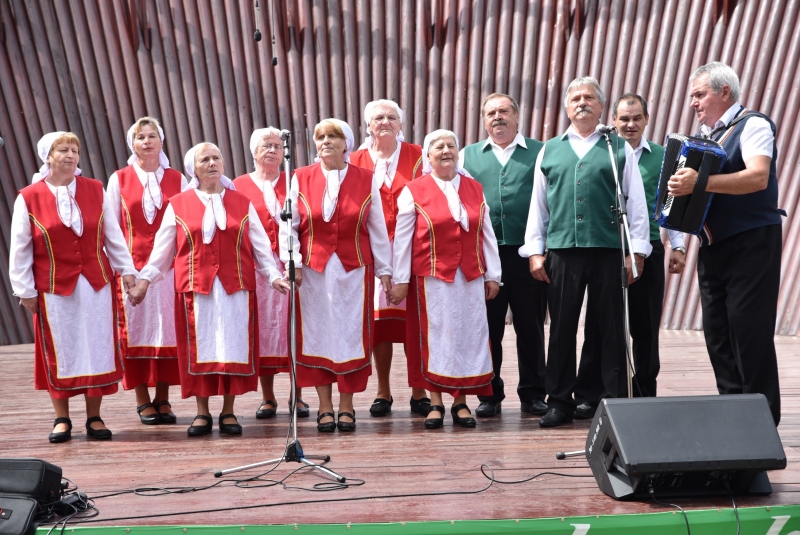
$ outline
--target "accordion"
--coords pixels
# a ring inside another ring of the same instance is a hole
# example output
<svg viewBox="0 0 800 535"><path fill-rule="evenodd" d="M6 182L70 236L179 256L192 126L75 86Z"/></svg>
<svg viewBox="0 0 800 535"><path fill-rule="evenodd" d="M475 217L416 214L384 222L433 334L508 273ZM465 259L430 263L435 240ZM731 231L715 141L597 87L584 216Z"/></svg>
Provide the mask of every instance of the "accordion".
<svg viewBox="0 0 800 535"><path fill-rule="evenodd" d="M670 134L667 139L657 190L653 217L663 228L699 235L702 229L714 194L705 191L709 175L718 173L726 161L726 153L719 143L713 140L676 134ZM697 182L692 193L684 196L674 197L669 195L667 185L670 177L685 166L694 169L698 172Z"/></svg>

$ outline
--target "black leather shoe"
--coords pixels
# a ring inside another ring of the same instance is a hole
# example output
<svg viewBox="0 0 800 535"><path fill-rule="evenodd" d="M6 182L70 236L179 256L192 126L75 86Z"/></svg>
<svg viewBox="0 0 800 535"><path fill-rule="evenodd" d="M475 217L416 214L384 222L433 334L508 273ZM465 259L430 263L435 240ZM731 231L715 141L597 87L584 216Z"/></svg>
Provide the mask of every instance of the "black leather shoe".
<svg viewBox="0 0 800 535"><path fill-rule="evenodd" d="M542 427L555 427L572 422L573 418L567 413L554 407L550 407L545 415L540 419L539 424Z"/></svg>
<svg viewBox="0 0 800 535"><path fill-rule="evenodd" d="M196 415L194 419L196 420L199 419L203 420L207 423L204 425L193 425L188 428L187 432L189 437L194 437L203 436L211 433L213 428L213 420L210 416L202 415Z"/></svg>
<svg viewBox="0 0 800 535"><path fill-rule="evenodd" d="M350 432L355 431L356 427L356 419L354 414L355 409L352 414L348 412L340 411L337 426L340 432ZM348 417L353 420L350 422L342 421L341 418L343 416Z"/></svg>
<svg viewBox="0 0 800 535"><path fill-rule="evenodd" d="M71 440L72 423L70 418L63 417L55 418L54 427L60 424L67 424L68 428L67 431L61 432L52 432L49 436L49 443L62 443Z"/></svg>
<svg viewBox="0 0 800 535"><path fill-rule="evenodd" d="M278 405L275 400L264 400L260 405L256 412L256 419L267 419L272 418L276 416L276 410Z"/></svg>
<svg viewBox="0 0 800 535"><path fill-rule="evenodd" d="M412 413L419 414L426 416L431 408L431 401L429 397L424 397L419 399L415 399L412 394L410 402L410 409Z"/></svg>
<svg viewBox="0 0 800 535"><path fill-rule="evenodd" d="M150 408L154 408L153 403L147 403L137 407L137 412L139 415L141 423L147 425L157 425L161 423L161 419L157 411L155 414L149 415L142 415L142 412Z"/></svg>
<svg viewBox="0 0 800 535"><path fill-rule="evenodd" d="M319 432L324 432L328 433L332 432L336 430L337 426L334 413L330 412L326 412L321 414L318 411L317 422L317 428ZM333 420L329 422L320 423L320 421L322 418L330 416Z"/></svg>
<svg viewBox="0 0 800 535"><path fill-rule="evenodd" d="M576 406L574 413L574 419L591 419L594 415L597 407L595 405L588 403L582 403Z"/></svg>
<svg viewBox="0 0 800 535"><path fill-rule="evenodd" d="M218 421L219 427L220 432L233 436L242 434L242 426L238 422L234 424L224 424L223 420L230 418L236 419L235 415L231 413L226 414L220 414Z"/></svg>
<svg viewBox="0 0 800 535"><path fill-rule="evenodd" d="M296 401L296 409L297 417L310 417L310 408L308 404L301 399L298 398ZM291 409L291 400L289 403L290 411Z"/></svg>
<svg viewBox="0 0 800 535"><path fill-rule="evenodd" d="M443 427L443 415L445 414L445 410L444 406L434 405L429 404L429 408L428 415L432 412L439 412L442 416L435 418L426 418L424 422L424 427L427 429L437 429Z"/></svg>
<svg viewBox="0 0 800 535"><path fill-rule="evenodd" d="M87 436L100 440L107 440L112 438L112 432L107 429L93 429L90 424L96 422L104 423L102 419L98 416L87 419L86 424Z"/></svg>
<svg viewBox="0 0 800 535"><path fill-rule="evenodd" d="M376 398L370 408L369 411L372 416L384 416L391 412L391 407L393 403L393 398L390 397L389 401L383 398Z"/></svg>
<svg viewBox="0 0 800 535"><path fill-rule="evenodd" d="M501 402L486 401L482 401L479 405L476 410L476 415L480 417L489 417L497 415L501 413Z"/></svg>
<svg viewBox="0 0 800 535"><path fill-rule="evenodd" d="M451 407L451 413L453 420L454 425L458 425L462 427L472 428L476 427L476 422L475 418L471 417L459 417L457 413L462 409L467 409L469 412L469 409L466 404L460 404Z"/></svg>
<svg viewBox="0 0 800 535"><path fill-rule="evenodd" d="M173 424L177 423L177 418L175 414L171 411L171 406L170 402L166 400L163 400L153 404L154 408L158 411L158 415L162 424ZM166 412L162 412L159 408L166 405L170 409Z"/></svg>
<svg viewBox="0 0 800 535"><path fill-rule="evenodd" d="M545 415L548 410L548 405L542 400L534 400L529 402L521 402L521 411L527 413L539 416Z"/></svg>

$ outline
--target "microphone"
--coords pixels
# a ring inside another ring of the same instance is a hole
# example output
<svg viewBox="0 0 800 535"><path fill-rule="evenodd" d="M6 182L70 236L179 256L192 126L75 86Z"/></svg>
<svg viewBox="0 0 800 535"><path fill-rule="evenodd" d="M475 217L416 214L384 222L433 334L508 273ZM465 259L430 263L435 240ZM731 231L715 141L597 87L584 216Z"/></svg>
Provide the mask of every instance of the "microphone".
<svg viewBox="0 0 800 535"><path fill-rule="evenodd" d="M615 126L609 126L601 124L600 124L595 128L595 133L602 135L607 135L607 134L615 132L617 130Z"/></svg>
<svg viewBox="0 0 800 535"><path fill-rule="evenodd" d="M280 135L281 139L285 141L289 139L291 136L291 134L289 130L288 130L285 129L280 131Z"/></svg>
<svg viewBox="0 0 800 535"><path fill-rule="evenodd" d="M258 0L255 0L255 26L254 39L256 42L260 42L262 38L262 35L259 29L259 16L260 10Z"/></svg>

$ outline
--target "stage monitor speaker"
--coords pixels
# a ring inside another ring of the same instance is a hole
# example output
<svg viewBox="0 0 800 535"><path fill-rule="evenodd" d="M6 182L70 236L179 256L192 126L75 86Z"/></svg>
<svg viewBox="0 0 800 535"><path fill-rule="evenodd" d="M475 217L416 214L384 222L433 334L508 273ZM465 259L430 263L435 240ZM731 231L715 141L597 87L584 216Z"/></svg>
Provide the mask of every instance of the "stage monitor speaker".
<svg viewBox="0 0 800 535"><path fill-rule="evenodd" d="M46 504L58 501L62 498L62 468L42 460L30 458L19 458L17 459L0 459L0 494L7 495L26 496L34 499L41 504Z"/></svg>
<svg viewBox="0 0 800 535"><path fill-rule="evenodd" d="M772 490L765 470L786 468L786 457L765 397L760 394L739 395L616 399L604 399L595 414L586 442L586 456L600 490L616 499L646 499L670 496L691 496L721 494L770 494Z"/></svg>

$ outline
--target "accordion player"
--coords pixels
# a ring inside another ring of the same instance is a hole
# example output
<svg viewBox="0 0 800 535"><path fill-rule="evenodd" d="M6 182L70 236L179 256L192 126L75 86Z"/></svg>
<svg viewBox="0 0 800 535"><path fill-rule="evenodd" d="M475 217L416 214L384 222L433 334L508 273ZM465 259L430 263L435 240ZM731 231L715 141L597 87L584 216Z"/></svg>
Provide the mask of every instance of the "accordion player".
<svg viewBox="0 0 800 535"><path fill-rule="evenodd" d="M661 227L697 235L701 232L714 194L705 190L709 176L720 171L726 160L726 153L719 143L709 139L687 136L679 134L670 134L667 138L658 185L653 217ZM667 186L669 178L679 170L687 166L698 171L697 182L691 194L677 197L669 196Z"/></svg>

